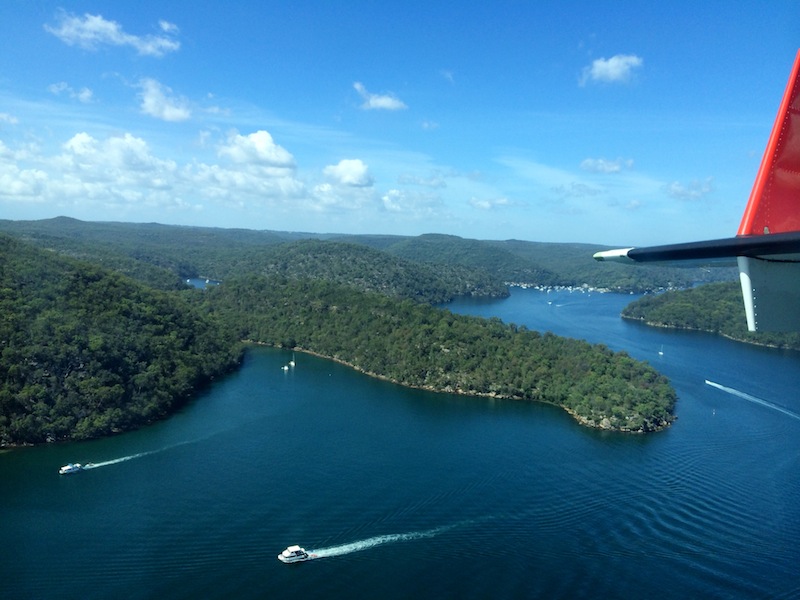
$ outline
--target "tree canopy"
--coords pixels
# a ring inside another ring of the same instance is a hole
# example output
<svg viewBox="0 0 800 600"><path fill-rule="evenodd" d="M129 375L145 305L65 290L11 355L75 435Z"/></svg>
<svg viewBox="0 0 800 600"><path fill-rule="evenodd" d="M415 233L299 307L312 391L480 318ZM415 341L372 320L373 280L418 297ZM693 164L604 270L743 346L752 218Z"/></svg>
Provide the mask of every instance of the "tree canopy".
<svg viewBox="0 0 800 600"><path fill-rule="evenodd" d="M242 352L238 340L178 294L153 290L128 278L94 265L62 257L0 235L0 372L0 444L38 443L48 439L89 438L129 429L165 416L208 380L234 367Z"/></svg>
<svg viewBox="0 0 800 600"><path fill-rule="evenodd" d="M506 277L529 279L529 283L566 282L570 277L539 267L531 246L521 242L491 243L446 236L395 237L388 236L320 236L113 223L89 224L67 218L40 222L0 222L0 227L18 236L0 235L0 445L95 437L133 428L167 415L211 379L235 366L242 353L241 340L304 350L347 363L364 372L402 384L438 391L546 402L561 406L586 425L627 431L653 431L667 426L674 418L675 393L666 380L647 365L603 347L490 320L455 315L431 306L459 295L504 295ZM186 288L183 277L204 274L225 276L222 285L203 291Z"/></svg>
<svg viewBox="0 0 800 600"><path fill-rule="evenodd" d="M738 282L724 282L700 286L691 289L672 291L662 294L645 296L627 306L622 313L623 318L640 320L650 325L664 327L699 330L720 334L738 341L781 348L800 350L800 333L748 332L741 294L741 290Z"/></svg>
<svg viewBox="0 0 800 600"><path fill-rule="evenodd" d="M676 395L666 379L648 365L599 345L532 331L496 320L464 316L406 300L402 301L319 280L290 280L278 277L252 276L231 280L207 293L204 299L220 318L242 338L270 345L302 349L339 360L369 374L380 376L401 384L438 391L547 402L565 408L585 424L612 429L650 431L663 428L672 421Z"/></svg>

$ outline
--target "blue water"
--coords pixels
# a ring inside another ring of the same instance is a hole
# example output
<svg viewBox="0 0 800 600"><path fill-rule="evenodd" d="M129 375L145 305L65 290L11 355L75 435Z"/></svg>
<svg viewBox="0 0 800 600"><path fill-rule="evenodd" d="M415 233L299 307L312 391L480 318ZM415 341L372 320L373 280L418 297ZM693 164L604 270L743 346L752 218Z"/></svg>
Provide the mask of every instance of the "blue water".
<svg viewBox="0 0 800 600"><path fill-rule="evenodd" d="M285 596L337 598L689 598L800 598L800 384L800 354L741 345L705 334L659 330L618 319L629 296L515 290L507 300L488 302L460 301L449 306L455 312L485 315L611 346L651 363L670 378L679 394L676 423L666 432L640 437L584 429L554 406L470 398L403 389L310 355L296 354L296 366L283 371L292 354L258 347L248 352L243 368L212 387L178 414L146 429L95 442L45 446L0 454L0 589L4 598L259 598ZM320 557L307 563L284 566L275 555L296 542ZM67 477L57 475L58 466L73 461L96 463L93 469Z"/></svg>

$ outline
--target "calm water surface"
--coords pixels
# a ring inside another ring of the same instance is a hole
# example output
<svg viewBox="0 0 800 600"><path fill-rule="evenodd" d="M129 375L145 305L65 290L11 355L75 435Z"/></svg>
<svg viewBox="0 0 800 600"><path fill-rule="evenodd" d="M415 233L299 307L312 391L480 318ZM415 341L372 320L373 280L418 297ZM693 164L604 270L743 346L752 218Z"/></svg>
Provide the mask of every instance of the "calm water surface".
<svg viewBox="0 0 800 600"><path fill-rule="evenodd" d="M408 390L362 376L340 365L298 353L295 368L283 371L292 354L272 349L251 349L241 370L216 384L175 417L151 427L106 440L29 449L0 454L0 587L4 598L263 598L289 594L308 597L453 598L800 598L800 354L750 347L703 334L657 330L618 319L630 296L515 290L510 299L485 303L462 301L449 306L455 312L485 315L610 346L650 362L669 377L679 393L678 420L668 431L646 437L605 433L582 428L555 407L515 402L498 402ZM288 567L275 559L280 550L296 542L321 554L318 560ZM59 477L56 468L69 461L94 462L98 467L73 476Z"/></svg>

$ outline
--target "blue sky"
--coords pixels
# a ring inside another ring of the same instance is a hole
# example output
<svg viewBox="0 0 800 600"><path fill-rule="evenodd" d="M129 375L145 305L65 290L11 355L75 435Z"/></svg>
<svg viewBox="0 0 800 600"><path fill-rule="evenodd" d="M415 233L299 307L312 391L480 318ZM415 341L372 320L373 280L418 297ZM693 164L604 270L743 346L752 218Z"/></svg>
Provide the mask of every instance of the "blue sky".
<svg viewBox="0 0 800 600"><path fill-rule="evenodd" d="M81 219L318 232L403 234L446 233L470 238L642 245L734 236L800 42L800 15L795 2L493 2L477 3L348 1L130 2L4 0L0 10L0 219L37 219L65 215Z"/></svg>

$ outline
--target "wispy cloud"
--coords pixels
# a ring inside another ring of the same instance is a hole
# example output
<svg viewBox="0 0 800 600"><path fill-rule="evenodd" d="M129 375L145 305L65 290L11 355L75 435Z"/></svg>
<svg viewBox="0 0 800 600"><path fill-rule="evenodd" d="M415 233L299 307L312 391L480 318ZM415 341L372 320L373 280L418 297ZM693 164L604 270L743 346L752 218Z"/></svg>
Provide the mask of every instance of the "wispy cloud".
<svg viewBox="0 0 800 600"><path fill-rule="evenodd" d="M578 181L574 181L567 185L560 185L553 187L551 191L558 197L563 198L587 198L597 196L605 193L604 190L591 184Z"/></svg>
<svg viewBox="0 0 800 600"><path fill-rule="evenodd" d="M474 198L470 199L469 203L472 207L483 210L492 210L510 205L510 201L504 197L498 198Z"/></svg>
<svg viewBox="0 0 800 600"><path fill-rule="evenodd" d="M170 34L178 34L179 30L178 26L165 20L159 20L159 26L163 32Z"/></svg>
<svg viewBox="0 0 800 600"><path fill-rule="evenodd" d="M93 99L93 92L88 88L84 87L79 90L76 90L70 86L64 81L49 85L47 90L56 96L64 94L70 98L75 99L83 103L90 103Z"/></svg>
<svg viewBox="0 0 800 600"><path fill-rule="evenodd" d="M16 124L18 123L18 119L14 116L8 113L0 113L0 123Z"/></svg>
<svg viewBox="0 0 800 600"><path fill-rule="evenodd" d="M361 82L355 82L353 85L354 88L364 100L361 106L364 110L397 110L408 109L407 105L392 94L382 94L384 95L370 93Z"/></svg>
<svg viewBox="0 0 800 600"><path fill-rule="evenodd" d="M177 26L162 20L159 24L161 31L168 35L147 35L139 36L126 33L119 23L106 19L100 15L85 14L81 17L62 12L57 18L56 26L44 25L45 30L54 35L67 44L77 46L89 50L95 50L102 45L117 46L128 46L134 48L140 55L160 57L170 52L177 51L180 47L180 43L168 36L177 32Z"/></svg>
<svg viewBox="0 0 800 600"><path fill-rule="evenodd" d="M590 82L595 83L625 83L631 79L633 71L643 65L643 59L635 55L629 55L619 54L607 59L603 58L596 59L588 66L583 69L579 82L582 87Z"/></svg>
<svg viewBox="0 0 800 600"><path fill-rule="evenodd" d="M172 90L153 79L147 78L139 82L142 113L166 121L174 122L188 120L192 115L186 99L173 96Z"/></svg>
<svg viewBox="0 0 800 600"><path fill-rule="evenodd" d="M617 173L627 168L628 169L633 166L633 160L618 158L614 160L610 160L602 158L587 158L580 163L580 168L585 171L596 173Z"/></svg>
<svg viewBox="0 0 800 600"><path fill-rule="evenodd" d="M687 184L683 184L677 181L674 181L664 186L664 191L671 197L682 200L699 200L710 194L714 191L713 180L712 176L702 180L694 180Z"/></svg>
<svg viewBox="0 0 800 600"><path fill-rule="evenodd" d="M395 189L389 189L380 199L383 209L397 217L412 221L422 221L427 219L440 217L444 208L442 200L438 195L430 193Z"/></svg>

